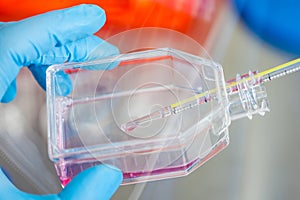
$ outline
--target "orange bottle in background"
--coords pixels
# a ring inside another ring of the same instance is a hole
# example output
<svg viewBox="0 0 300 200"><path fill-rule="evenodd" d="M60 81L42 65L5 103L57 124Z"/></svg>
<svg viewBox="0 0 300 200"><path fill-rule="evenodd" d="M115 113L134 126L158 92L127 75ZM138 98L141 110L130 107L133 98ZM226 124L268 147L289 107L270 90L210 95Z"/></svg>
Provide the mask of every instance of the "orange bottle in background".
<svg viewBox="0 0 300 200"><path fill-rule="evenodd" d="M103 38L106 38L117 33L134 28L145 27L160 27L175 30L190 36L198 42L202 44L208 36L213 24L216 20L218 13L226 1L227 0L175 0L171 1L165 0L87 0L52 0L45 3L44 1L28 0L9 0L11 1L0 0L0 21L11 21L18 20L52 10L64 8L84 3L96 4L103 8L106 12L107 18L107 22L105 25L97 34Z"/></svg>

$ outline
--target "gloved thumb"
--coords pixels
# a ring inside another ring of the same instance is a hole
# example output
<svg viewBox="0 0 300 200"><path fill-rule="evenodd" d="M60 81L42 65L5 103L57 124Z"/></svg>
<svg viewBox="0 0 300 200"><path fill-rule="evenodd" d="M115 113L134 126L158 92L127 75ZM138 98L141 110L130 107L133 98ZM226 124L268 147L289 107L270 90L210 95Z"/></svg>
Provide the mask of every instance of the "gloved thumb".
<svg viewBox="0 0 300 200"><path fill-rule="evenodd" d="M40 199L47 200L57 200L57 196L55 195L48 195L40 196L32 194L28 194L20 190L14 186L7 176L6 172L1 168L0 169L0 200L14 199L23 200L31 199L34 200L42 200Z"/></svg>
<svg viewBox="0 0 300 200"><path fill-rule="evenodd" d="M110 199L119 186L122 181L122 175L121 171L113 167L105 165L100 165L88 169L75 176L73 180L63 189L61 193L57 194L42 195L30 194L24 192L15 187L9 179L4 171L0 167L0 200L15 199L22 200L26 200L30 199L35 200L92 200L103 200Z"/></svg>
<svg viewBox="0 0 300 200"><path fill-rule="evenodd" d="M99 199L103 200L110 199L117 189L122 181L122 174L120 170L108 165L100 165L88 169L75 176L72 181L68 184L58 196L63 200L74 200L72 199L81 200L99 200Z"/></svg>

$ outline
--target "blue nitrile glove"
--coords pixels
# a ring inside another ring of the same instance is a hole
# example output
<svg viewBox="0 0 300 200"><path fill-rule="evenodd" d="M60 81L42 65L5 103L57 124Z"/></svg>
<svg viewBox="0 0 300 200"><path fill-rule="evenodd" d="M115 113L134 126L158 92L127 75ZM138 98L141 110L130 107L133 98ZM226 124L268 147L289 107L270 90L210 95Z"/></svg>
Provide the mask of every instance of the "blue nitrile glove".
<svg viewBox="0 0 300 200"><path fill-rule="evenodd" d="M49 65L69 61L83 61L88 58L90 53L97 47L97 57L104 57L118 53L118 49L93 35L105 22L105 14L103 10L96 6L92 5L81 5L72 8L50 12L23 20L18 22L0 23L0 100L3 102L9 102L16 96L16 78L21 67L28 66L39 83L44 89L45 85L45 70ZM0 169L0 200L5 199L31 199L35 200L40 199L52 199L56 200L61 199L109 199L122 181L122 173L118 170L105 165L102 165L85 170L74 178L60 194L56 195L46 195L42 196L26 194L14 187Z"/></svg>
<svg viewBox="0 0 300 200"><path fill-rule="evenodd" d="M105 200L110 199L113 194L117 189L122 180L122 174L119 170L106 165L100 165L95 167L90 168L82 172L73 178L73 179L59 194L41 195L28 194L21 191L16 188L9 180L4 172L0 169L0 200L39 200Z"/></svg>
<svg viewBox="0 0 300 200"><path fill-rule="evenodd" d="M299 10L300 4L300 0L235 0L231 0L234 6L245 23L251 30L264 40L276 47L296 55L300 55L300 28L299 24L300 14Z"/></svg>
<svg viewBox="0 0 300 200"><path fill-rule="evenodd" d="M32 17L21 21L4 23L0 23L0 98L1 102L8 102L14 99L16 92L16 78L22 66L28 66L39 84L45 89L45 72L48 66L52 64L62 63L68 61L83 61L87 59L90 53L97 47L97 57L104 57L120 53L117 48L110 44L93 35L96 32L102 27L106 19L104 11L96 5L80 5L67 9L54 11Z"/></svg>

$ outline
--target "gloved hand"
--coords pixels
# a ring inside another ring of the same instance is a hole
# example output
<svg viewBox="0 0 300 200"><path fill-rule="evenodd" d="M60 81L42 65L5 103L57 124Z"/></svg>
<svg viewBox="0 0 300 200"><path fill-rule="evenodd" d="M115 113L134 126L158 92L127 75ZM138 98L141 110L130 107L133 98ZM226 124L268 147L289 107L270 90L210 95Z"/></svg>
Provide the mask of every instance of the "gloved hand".
<svg viewBox="0 0 300 200"><path fill-rule="evenodd" d="M45 72L48 66L52 64L62 63L68 61L82 61L86 60L90 53L97 48L97 57L104 57L120 53L117 48L110 44L93 35L96 32L102 27L106 19L104 11L100 8L94 5L81 5L67 9L50 12L32 17L18 22L0 23L0 98L1 102L9 102L14 99L16 92L16 78L22 66L28 66L39 84L45 89Z"/></svg>
<svg viewBox="0 0 300 200"><path fill-rule="evenodd" d="M0 200L7 200L11 199L22 200L82 200L103 200L110 199L111 197L118 187L122 180L122 174L119 170L106 165L100 165L88 169L75 176L73 180L63 189L61 193L57 194L43 195L39 196L39 195L28 194L21 191L16 188L8 179L5 173L0 169Z"/></svg>
<svg viewBox="0 0 300 200"><path fill-rule="evenodd" d="M97 47L97 57L104 57L119 53L117 48L110 44L93 35L105 22L105 14L103 10L96 6L92 5L81 5L67 9L50 12L23 20L18 22L0 23L0 100L3 102L9 102L16 96L16 78L22 66L28 66L40 85L45 89L45 72L47 67L52 64L61 63L68 61L82 61L86 60L91 52ZM0 200L5 199L90 199L109 199L118 187L122 180L122 175L120 171L105 165L101 165L85 170L73 179L59 195L48 195L42 196L27 194L14 187L0 169Z"/></svg>

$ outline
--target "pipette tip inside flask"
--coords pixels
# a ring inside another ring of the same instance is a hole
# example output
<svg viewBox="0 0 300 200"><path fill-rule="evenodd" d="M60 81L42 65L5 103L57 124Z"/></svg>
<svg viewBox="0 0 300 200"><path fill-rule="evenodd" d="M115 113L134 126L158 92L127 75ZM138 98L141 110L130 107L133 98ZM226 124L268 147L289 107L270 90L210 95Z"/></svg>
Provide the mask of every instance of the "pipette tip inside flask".
<svg viewBox="0 0 300 200"><path fill-rule="evenodd" d="M265 101L266 93L264 87L262 87L263 83L268 82L272 80L300 70L300 58L288 62L280 65L279 65L259 73L250 71L248 74L241 75L237 74L236 78L231 79L226 82L226 92L229 98L229 106L228 106L230 114L233 120L241 117L236 110L237 105L241 105L243 109L247 111L246 114L248 118L252 118L252 114L257 113L263 115L265 111L269 111L266 99ZM207 103L216 97L216 89L212 89L205 92L195 95L172 104L164 107L156 111L128 122L122 124L120 128L124 132L128 133L134 130L139 127L143 127L143 125L150 122L154 120L162 119L182 112L186 110L194 108L202 104ZM233 95L238 95L238 99L230 100ZM258 102L260 98L261 102Z"/></svg>

